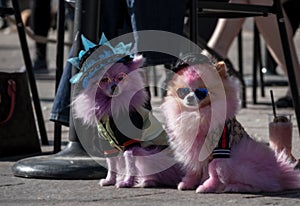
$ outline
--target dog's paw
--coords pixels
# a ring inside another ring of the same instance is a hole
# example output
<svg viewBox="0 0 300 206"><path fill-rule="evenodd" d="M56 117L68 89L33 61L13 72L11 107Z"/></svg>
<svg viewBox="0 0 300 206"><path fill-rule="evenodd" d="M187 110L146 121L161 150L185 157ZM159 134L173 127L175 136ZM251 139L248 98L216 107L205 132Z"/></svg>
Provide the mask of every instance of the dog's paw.
<svg viewBox="0 0 300 206"><path fill-rule="evenodd" d="M135 179L131 178L127 180L123 180L117 183L116 186L118 188L130 188L134 186L134 180Z"/></svg>
<svg viewBox="0 0 300 206"><path fill-rule="evenodd" d="M202 185L198 186L198 188L196 189L196 193L211 193L216 192L215 188L214 187L210 187Z"/></svg>
<svg viewBox="0 0 300 206"><path fill-rule="evenodd" d="M178 190L191 190L195 189L195 185L190 183L184 182L180 182L177 187Z"/></svg>
<svg viewBox="0 0 300 206"><path fill-rule="evenodd" d="M137 187L146 188L152 188L158 186L158 184L156 180L150 179L146 179L142 181L137 185Z"/></svg>
<svg viewBox="0 0 300 206"><path fill-rule="evenodd" d="M106 186L111 186L116 184L116 180L114 179L101 179L99 182L99 184L101 187Z"/></svg>

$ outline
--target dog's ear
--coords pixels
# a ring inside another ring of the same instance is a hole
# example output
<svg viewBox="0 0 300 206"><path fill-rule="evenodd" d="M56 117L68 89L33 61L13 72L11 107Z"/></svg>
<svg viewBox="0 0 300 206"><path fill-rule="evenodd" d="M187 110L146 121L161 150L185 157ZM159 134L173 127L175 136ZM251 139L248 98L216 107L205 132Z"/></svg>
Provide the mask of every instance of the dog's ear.
<svg viewBox="0 0 300 206"><path fill-rule="evenodd" d="M224 61L219 61L221 62L217 62L215 65L216 68L221 78L226 79L227 77L227 69L226 65Z"/></svg>
<svg viewBox="0 0 300 206"><path fill-rule="evenodd" d="M144 59L142 55L136 55L136 57L135 55L133 59L128 65L128 67L132 69L132 70L137 69L143 66L143 65L145 61L145 57Z"/></svg>

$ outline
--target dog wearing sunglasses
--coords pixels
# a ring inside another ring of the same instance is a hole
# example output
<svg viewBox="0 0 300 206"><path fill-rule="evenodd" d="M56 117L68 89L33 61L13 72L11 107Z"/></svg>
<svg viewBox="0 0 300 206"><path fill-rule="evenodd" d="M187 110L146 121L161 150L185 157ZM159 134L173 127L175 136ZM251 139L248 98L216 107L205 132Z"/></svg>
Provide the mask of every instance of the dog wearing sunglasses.
<svg viewBox="0 0 300 206"><path fill-rule="evenodd" d="M294 170L294 166L288 162L284 154L276 155L266 144L256 141L249 136L235 117L239 107L238 92L238 85L234 78L227 75L226 66L224 62L212 63L210 59L203 55L199 55L201 60L195 64L181 64L178 70L169 83L167 95L164 102L161 107L164 114L166 129L170 137L169 141L171 146L174 151L175 158L182 163L185 170L185 174L178 186L178 190L185 190L196 189L196 193L243 192L257 192L266 191L270 192L291 189L300 188L300 175L299 171Z"/></svg>
<svg viewBox="0 0 300 206"><path fill-rule="evenodd" d="M74 103L75 118L81 118L84 124L89 125L97 125L98 135L106 140L102 142L101 147L106 158L108 171L106 178L100 180L99 184L102 186L109 186L114 185L119 188L130 187L144 187L167 186L174 187L180 181L182 172L178 166L174 165L175 161L172 155L168 148L167 136L160 123L145 106L149 100L149 96L145 89L146 87L140 68L144 62L143 56L136 56L132 58L124 58L117 62L104 68L105 74L97 75L90 79L86 89L75 98Z"/></svg>

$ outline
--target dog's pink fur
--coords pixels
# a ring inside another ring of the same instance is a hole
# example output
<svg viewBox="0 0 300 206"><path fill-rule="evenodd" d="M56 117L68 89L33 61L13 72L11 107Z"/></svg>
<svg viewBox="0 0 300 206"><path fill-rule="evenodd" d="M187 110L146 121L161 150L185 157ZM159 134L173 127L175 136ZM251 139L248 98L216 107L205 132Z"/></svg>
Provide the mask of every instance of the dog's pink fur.
<svg viewBox="0 0 300 206"><path fill-rule="evenodd" d="M145 88L144 80L141 73L138 69L143 65L145 59L140 56L136 56L130 64L117 63L106 67L89 81L87 88L77 95L73 102L74 113L74 117L82 119L84 124L92 126L104 116L111 116L118 117L118 113L130 112L131 109L143 107L148 100L148 95L144 88ZM180 168L176 165L169 168L165 168L166 161L175 161L166 155L160 156L154 155L162 152L163 148L159 146L153 146L148 148L144 148L137 146L132 146L122 152L117 156L107 158L108 170L106 178L100 180L99 184L102 186L114 185L118 187L131 187L135 186L140 187L169 186L175 186L179 182L182 175ZM125 84L119 83L120 93L112 97L106 88L100 88L97 84L104 75L114 77L122 72L128 74ZM160 171L159 164L163 166ZM129 137L132 138L139 138L137 137Z"/></svg>
<svg viewBox="0 0 300 206"><path fill-rule="evenodd" d="M201 149L207 135L209 128L214 129L220 124L224 124L225 119L231 118L235 116L238 109L238 86L234 78L226 75L225 69L225 64L221 63L215 66L206 64L201 64L189 66L178 72L171 81L168 90L168 94L162 107L166 122L166 127L170 137L170 144L174 151L176 159L183 164L186 172L186 174L178 186L178 190L191 189L196 189L196 192L245 192L278 191L290 189L300 188L300 175L299 171L295 171L292 164L288 163L284 154L278 156L267 146L250 138L246 132L240 143L232 145L230 158L216 159L211 160L210 157L200 161L199 157ZM185 106L175 93L177 88L190 86L195 88L199 85L203 85L203 80L210 93L210 104L197 108L190 108ZM225 91L225 102L217 96L222 96L222 91ZM223 116L217 114L227 114Z"/></svg>
<svg viewBox="0 0 300 206"><path fill-rule="evenodd" d="M140 56L134 58L133 62L129 65L125 65L121 63L110 65L103 69L102 74L101 72L89 81L87 88L81 93L77 95L73 103L75 114L74 113L75 118L79 118L82 119L83 123L89 125L94 125L96 119L101 119L105 115L112 115L112 110L117 113L128 110L128 105L124 104L129 101L132 107L136 108L145 104L149 98L148 95L143 88L145 87L144 81L141 75L137 69L141 67L144 63L144 59ZM115 97L111 97L107 95L105 91L96 86L102 76L107 73L113 76L122 72L128 74L128 84L123 88L122 92L119 96ZM129 96L132 99L128 100Z"/></svg>

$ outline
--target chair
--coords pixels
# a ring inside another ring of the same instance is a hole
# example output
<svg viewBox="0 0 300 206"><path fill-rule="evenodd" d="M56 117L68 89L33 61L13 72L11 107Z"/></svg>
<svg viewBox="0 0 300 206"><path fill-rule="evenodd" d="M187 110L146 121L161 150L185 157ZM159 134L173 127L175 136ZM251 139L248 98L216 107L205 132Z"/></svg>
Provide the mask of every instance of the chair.
<svg viewBox="0 0 300 206"><path fill-rule="evenodd" d="M193 42L197 43L197 18L202 16L203 17L208 17L231 18L235 18L261 16L266 16L270 14L276 15L283 49L287 68L288 68L288 77L292 95L293 97L293 102L295 106L295 110L298 126L299 131L300 129L300 118L299 95L296 81L295 79L294 70L290 53L290 48L288 43L287 32L285 26L281 3L280 0L273 0L273 5L269 6L229 3L210 1L206 1L190 0L190 16L191 20L190 37ZM242 78L240 80L242 84L242 106L246 108L246 100L245 89ZM238 70L233 72L238 73Z"/></svg>
<svg viewBox="0 0 300 206"><path fill-rule="evenodd" d="M253 50L253 65L252 84L252 96L253 104L257 104L257 88L258 84L257 76L257 72L259 72L260 81L261 91L261 95L264 96L265 96L264 87L264 79L262 69L263 65L262 64L261 45L259 33L257 26L254 24L253 29L254 33Z"/></svg>

